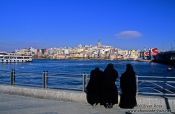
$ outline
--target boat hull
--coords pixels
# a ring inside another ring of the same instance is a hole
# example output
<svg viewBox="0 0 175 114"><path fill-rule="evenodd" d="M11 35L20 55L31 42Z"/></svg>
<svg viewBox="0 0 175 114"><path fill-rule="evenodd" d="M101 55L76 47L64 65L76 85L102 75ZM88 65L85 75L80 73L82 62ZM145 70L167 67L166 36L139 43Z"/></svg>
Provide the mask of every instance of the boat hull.
<svg viewBox="0 0 175 114"><path fill-rule="evenodd" d="M154 59L154 62L163 63L164 64L175 65L175 51L168 51L166 52L162 52L157 54Z"/></svg>
<svg viewBox="0 0 175 114"><path fill-rule="evenodd" d="M32 62L32 56L22 55L17 55L14 53L0 53L0 63L15 63L22 62L20 63L25 62Z"/></svg>

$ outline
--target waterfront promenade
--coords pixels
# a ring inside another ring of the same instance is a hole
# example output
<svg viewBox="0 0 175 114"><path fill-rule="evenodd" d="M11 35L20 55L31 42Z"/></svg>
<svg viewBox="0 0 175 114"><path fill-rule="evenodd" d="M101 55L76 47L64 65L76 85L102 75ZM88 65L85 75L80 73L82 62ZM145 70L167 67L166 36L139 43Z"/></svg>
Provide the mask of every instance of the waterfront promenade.
<svg viewBox="0 0 175 114"><path fill-rule="evenodd" d="M175 99L174 97L168 98L148 96L142 96L138 95L137 98L138 106L131 110L122 109L117 106L119 105L115 105L112 109L106 109L102 106L98 105L93 107L86 102L86 96L84 92L77 91L63 90L53 90L49 89L33 88L22 87L16 86L0 85L0 114L53 114L107 114L105 113L114 114L126 114L130 112L133 114L156 114L154 113L160 114L158 113L165 114L172 114L172 112L175 112Z"/></svg>
<svg viewBox="0 0 175 114"><path fill-rule="evenodd" d="M93 107L86 103L72 102L64 101L60 101L48 99L43 99L28 97L21 96L17 95L13 95L5 94L0 93L0 114L104 114L108 113L113 114L125 114L125 112L120 110L117 107L112 109L105 109L105 108L101 106Z"/></svg>

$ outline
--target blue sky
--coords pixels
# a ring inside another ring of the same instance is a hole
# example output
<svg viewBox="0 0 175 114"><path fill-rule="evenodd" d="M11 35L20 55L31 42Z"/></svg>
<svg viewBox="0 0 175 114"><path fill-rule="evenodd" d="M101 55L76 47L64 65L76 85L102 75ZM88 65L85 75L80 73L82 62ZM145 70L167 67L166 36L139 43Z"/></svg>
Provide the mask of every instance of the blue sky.
<svg viewBox="0 0 175 114"><path fill-rule="evenodd" d="M0 0L0 50L9 51L14 50L17 48L32 47L39 48L60 47L69 46L71 47L76 46L79 44L90 44L95 45L99 39L103 44L110 45L114 47L125 49L141 49L145 48L156 47L160 49L167 49L175 48L175 0Z"/></svg>

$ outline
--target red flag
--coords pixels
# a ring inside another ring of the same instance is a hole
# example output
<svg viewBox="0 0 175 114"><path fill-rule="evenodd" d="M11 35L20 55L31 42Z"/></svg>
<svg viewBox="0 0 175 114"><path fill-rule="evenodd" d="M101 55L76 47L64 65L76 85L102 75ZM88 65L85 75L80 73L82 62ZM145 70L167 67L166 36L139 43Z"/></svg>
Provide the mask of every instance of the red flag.
<svg viewBox="0 0 175 114"><path fill-rule="evenodd" d="M152 48L151 51L151 55L155 56L156 55L158 54L158 49L156 48Z"/></svg>
<svg viewBox="0 0 175 114"><path fill-rule="evenodd" d="M149 52L144 52L144 56L149 56Z"/></svg>

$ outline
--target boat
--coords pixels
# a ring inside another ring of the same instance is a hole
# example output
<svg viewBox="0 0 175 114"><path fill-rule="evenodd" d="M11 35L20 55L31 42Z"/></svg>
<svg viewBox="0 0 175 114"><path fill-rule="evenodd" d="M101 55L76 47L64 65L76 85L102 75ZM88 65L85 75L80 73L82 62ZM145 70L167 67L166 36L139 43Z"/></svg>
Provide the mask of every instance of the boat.
<svg viewBox="0 0 175 114"><path fill-rule="evenodd" d="M168 71L170 71L174 68L171 66L170 66L168 67Z"/></svg>
<svg viewBox="0 0 175 114"><path fill-rule="evenodd" d="M32 62L32 56L26 55L21 55L13 53L0 52L0 63L16 63L21 62L19 63L28 62Z"/></svg>
<svg viewBox="0 0 175 114"><path fill-rule="evenodd" d="M174 66L175 64L175 51L168 51L164 52L161 52L157 54L154 58L154 61L160 63L166 64Z"/></svg>

